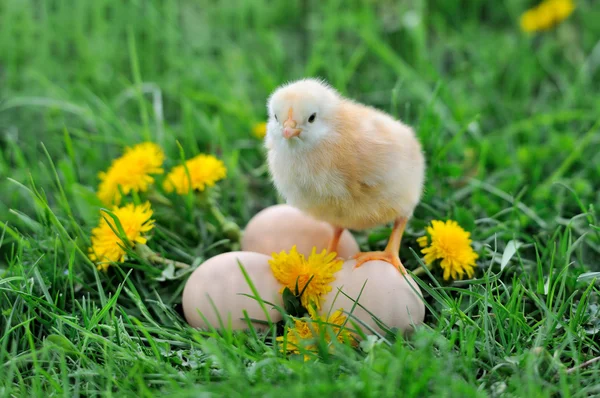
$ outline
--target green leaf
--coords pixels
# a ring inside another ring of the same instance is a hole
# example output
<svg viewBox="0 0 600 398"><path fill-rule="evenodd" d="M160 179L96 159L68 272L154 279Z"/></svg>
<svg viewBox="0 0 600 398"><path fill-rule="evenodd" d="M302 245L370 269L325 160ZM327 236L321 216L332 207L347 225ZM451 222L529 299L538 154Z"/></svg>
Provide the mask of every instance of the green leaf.
<svg viewBox="0 0 600 398"><path fill-rule="evenodd" d="M298 296L294 295L290 289L286 287L283 292L282 295L285 310L290 316L294 316L298 317L303 315L303 308L301 304L300 300Z"/></svg>
<svg viewBox="0 0 600 398"><path fill-rule="evenodd" d="M523 243L518 241L512 240L510 241L509 241L503 253L500 266L502 271L504 269L511 259L515 254L518 248L523 245Z"/></svg>
<svg viewBox="0 0 600 398"><path fill-rule="evenodd" d="M173 280L177 279L175 273L175 268L173 264L168 264L165 269L161 272L161 275L153 279L159 281Z"/></svg>
<svg viewBox="0 0 600 398"><path fill-rule="evenodd" d="M577 282L588 281L598 278L600 278L600 272L586 272L588 273L584 273L578 276L577 281Z"/></svg>
<svg viewBox="0 0 600 398"><path fill-rule="evenodd" d="M51 345L57 347L61 348L63 350L68 353L78 353L78 351L73 343L66 338L62 335L55 334L51 334L46 337L46 342Z"/></svg>

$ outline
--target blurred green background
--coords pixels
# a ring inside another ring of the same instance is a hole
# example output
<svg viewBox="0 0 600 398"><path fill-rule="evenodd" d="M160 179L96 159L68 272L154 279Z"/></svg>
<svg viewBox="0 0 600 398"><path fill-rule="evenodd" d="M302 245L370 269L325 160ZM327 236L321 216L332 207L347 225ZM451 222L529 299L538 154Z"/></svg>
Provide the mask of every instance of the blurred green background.
<svg viewBox="0 0 600 398"><path fill-rule="evenodd" d="M163 146L171 157L178 158L177 140L189 154L208 151L223 157L231 172L224 189L230 213L242 224L258 210L276 200L265 170L260 143L251 136L252 125L266 118L265 98L278 84L306 76L321 76L346 95L389 112L415 127L428 155L428 185L416 219L442 216L462 209L471 214L470 219L493 216L518 199L531 209L528 215L509 218L520 230L535 234L560 218L568 218L583 210L568 190L551 184L566 183L584 203L600 203L598 134L592 127L600 112L600 24L600 10L593 2L579 1L571 18L551 30L531 35L519 31L519 15L536 3L519 1L492 3L481 1L332 1L252 2L222 1L0 1L0 140L2 147L0 163L0 219L19 224L24 220L8 209L33 213L31 201L7 177L26 184L31 175L40 188L54 189L42 142L70 187L92 195L98 181L96 177L125 146L150 138ZM66 132L73 143L65 145Z"/></svg>

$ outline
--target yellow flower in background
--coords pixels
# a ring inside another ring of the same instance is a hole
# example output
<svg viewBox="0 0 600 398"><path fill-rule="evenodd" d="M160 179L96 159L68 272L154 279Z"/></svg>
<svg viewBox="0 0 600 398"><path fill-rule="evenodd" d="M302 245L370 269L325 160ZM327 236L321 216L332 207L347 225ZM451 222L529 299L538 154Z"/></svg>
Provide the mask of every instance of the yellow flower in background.
<svg viewBox="0 0 600 398"><path fill-rule="evenodd" d="M444 223L443 221L434 220L426 230L429 236L420 237L417 241L422 248L421 252L425 255L424 260L426 264L430 264L437 260L441 260L440 265L443 270L443 276L444 280L453 279L462 279L466 273L470 279L474 274L475 261L478 257L471 246L470 233L461 228L456 221L449 220Z"/></svg>
<svg viewBox="0 0 600 398"><path fill-rule="evenodd" d="M520 23L522 31L531 32L545 30L551 28L570 16L575 8L575 6L572 0L545 0L537 6L526 11L521 17Z"/></svg>
<svg viewBox="0 0 600 398"><path fill-rule="evenodd" d="M289 353L300 354L301 349L311 352L318 352L317 338L319 339L323 330L324 339L327 343L331 343L331 334L327 332L327 328L330 327L336 338L340 343L349 342L355 347L358 343L352 336L349 330L341 327L345 324L347 318L343 313L342 309L337 310L326 319L318 316L312 307L309 307L310 319L300 318L295 318L293 327L287 327L287 336L280 336L275 339L281 344L285 341L285 350ZM309 355L305 353L304 360L306 361L310 359Z"/></svg>
<svg viewBox="0 0 600 398"><path fill-rule="evenodd" d="M266 122L262 122L254 125L253 130L253 135L258 138L262 139L265 137L267 129L267 124Z"/></svg>
<svg viewBox="0 0 600 398"><path fill-rule="evenodd" d="M334 274L342 268L343 261L336 259L337 253L328 253L324 250L318 255L314 247L310 256L306 259L304 255L298 253L295 245L288 254L284 251L278 254L274 253L269 261L274 277L285 286L281 288L280 293L287 287L295 294L297 285L299 293L304 291L300 299L303 306L308 309L313 303L319 310L320 306L320 296L332 290L331 289L330 283L335 280Z"/></svg>
<svg viewBox="0 0 600 398"><path fill-rule="evenodd" d="M91 245L88 252L88 257L97 264L98 270L106 271L112 262L123 262L125 258L126 252L124 248L125 243L114 231L119 231L112 217L104 211L101 211L101 218L97 227L92 230ZM141 205L128 204L123 207L116 207L111 211L118 219L127 238L128 243L133 247L136 243L145 244L147 241L146 234L154 228L154 220L150 220L153 214L149 201Z"/></svg>
<svg viewBox="0 0 600 398"><path fill-rule="evenodd" d="M126 147L123 155L113 161L111 165L107 171L99 173L100 182L97 195L102 202L107 205L119 205L122 199L119 187L125 195L134 192L145 192L154 181L152 174L161 174L165 171L161 168L165 158L164 152L156 143L146 142L130 147Z"/></svg>
<svg viewBox="0 0 600 398"><path fill-rule="evenodd" d="M218 181L226 177L226 167L222 161L211 155L201 154L186 161L184 165L175 166L168 174L163 184L163 188L168 192L176 191L179 195L187 194L190 190L190 180L192 190L204 191L208 187L213 186Z"/></svg>

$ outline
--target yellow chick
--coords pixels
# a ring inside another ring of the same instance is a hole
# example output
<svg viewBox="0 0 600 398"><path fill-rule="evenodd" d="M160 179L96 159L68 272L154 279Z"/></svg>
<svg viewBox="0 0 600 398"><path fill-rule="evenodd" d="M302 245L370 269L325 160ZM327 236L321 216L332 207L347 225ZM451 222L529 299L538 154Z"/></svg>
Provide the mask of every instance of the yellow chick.
<svg viewBox="0 0 600 398"><path fill-rule="evenodd" d="M323 81L314 79L302 79L279 87L270 96L267 103L269 117L265 142L268 152L268 162L271 176L276 188L289 204L320 220L330 223L336 229L328 251L336 251L340 236L345 229L362 230L394 221L394 226L385 251L362 252L354 256L357 268L369 260L381 260L391 263L402 272L406 272L399 258L400 243L407 222L421 198L424 183L425 161L421 146L412 129L383 112L345 98Z"/></svg>

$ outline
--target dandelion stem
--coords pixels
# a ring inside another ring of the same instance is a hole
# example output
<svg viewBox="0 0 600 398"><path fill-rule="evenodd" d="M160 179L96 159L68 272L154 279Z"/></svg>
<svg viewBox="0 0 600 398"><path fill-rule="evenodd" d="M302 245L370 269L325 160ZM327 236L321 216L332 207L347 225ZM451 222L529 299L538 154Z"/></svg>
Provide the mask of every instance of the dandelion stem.
<svg viewBox="0 0 600 398"><path fill-rule="evenodd" d="M135 249L138 255L146 261L155 264L172 265L176 268L185 269L192 267L189 264L165 258L161 256L156 253L146 245L139 243L135 245Z"/></svg>
<svg viewBox="0 0 600 398"><path fill-rule="evenodd" d="M169 199L160 193L154 190L149 193L148 197L150 201L168 206L172 206L173 204Z"/></svg>
<svg viewBox="0 0 600 398"><path fill-rule="evenodd" d="M241 235L241 231L239 227L235 222L227 220L227 219L216 204L215 200L211 198L208 202L208 209L210 212L220 225L221 228L227 237L233 241L239 241Z"/></svg>
<svg viewBox="0 0 600 398"><path fill-rule="evenodd" d="M215 217L221 226L222 226L227 222L226 218L216 204L214 200L209 200L209 210L211 214Z"/></svg>
<svg viewBox="0 0 600 398"><path fill-rule="evenodd" d="M414 275L418 275L417 276L424 273L425 272L425 268L424 267L420 267L412 271ZM426 268L430 270L432 269L433 265L434 264L426 264Z"/></svg>

